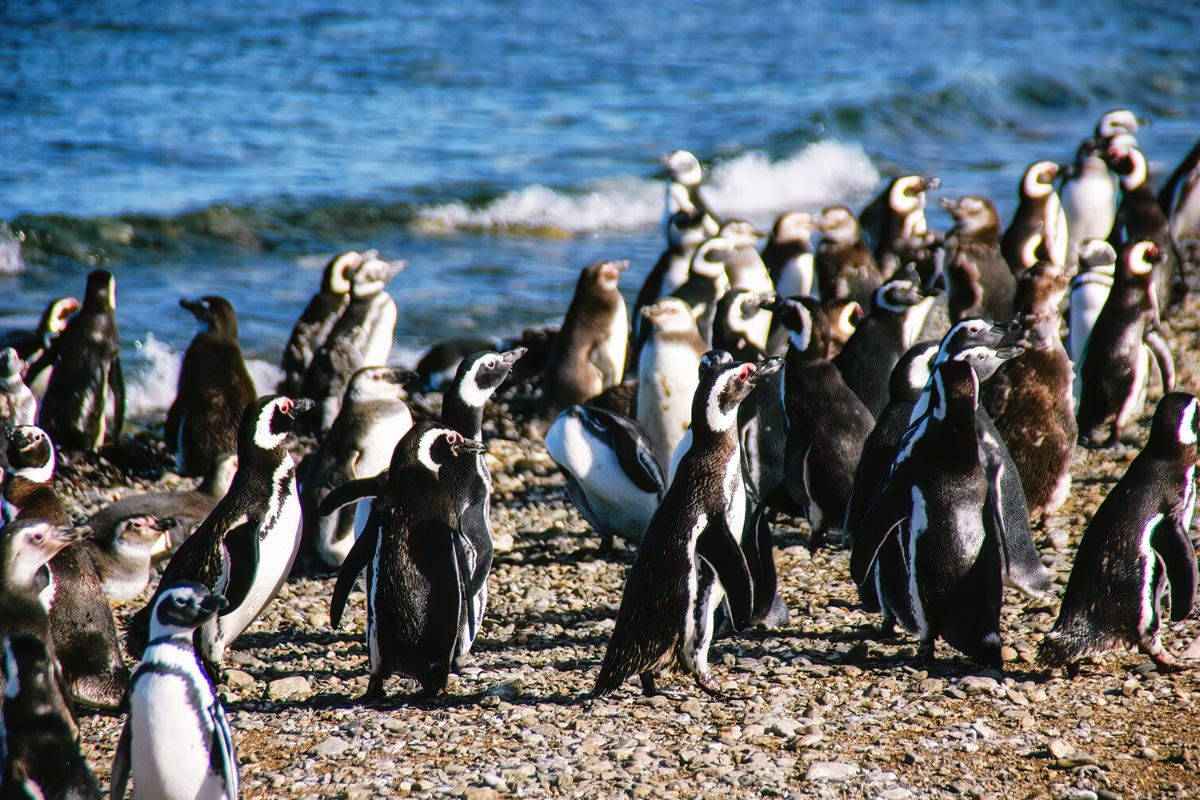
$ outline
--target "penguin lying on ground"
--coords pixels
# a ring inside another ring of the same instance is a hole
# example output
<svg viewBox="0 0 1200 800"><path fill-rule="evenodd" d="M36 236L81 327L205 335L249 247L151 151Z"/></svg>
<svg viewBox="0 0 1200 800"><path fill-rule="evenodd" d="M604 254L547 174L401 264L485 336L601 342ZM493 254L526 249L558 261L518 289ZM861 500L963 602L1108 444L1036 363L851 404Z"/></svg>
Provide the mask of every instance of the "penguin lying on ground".
<svg viewBox="0 0 1200 800"><path fill-rule="evenodd" d="M348 251L337 255L329 260L323 270L319 291L314 294L296 322L282 356L281 367L285 375L277 388L277 392L285 396L294 396L301 390L305 373L311 362L316 349L325 341L348 302L351 289L350 274L364 261L364 256L356 251Z"/></svg>
<svg viewBox="0 0 1200 800"><path fill-rule="evenodd" d="M1108 492L1082 536L1056 624L1041 644L1039 660L1052 667L1065 667L1072 677L1078 670L1078 660L1119 645L1134 646L1152 658L1161 671L1176 668L1175 659L1163 648L1160 637L1164 614L1162 599L1169 597L1171 622L1186 619L1194 607L1197 587L1197 561L1189 533L1196 501L1195 471L1200 455L1200 402L1191 394L1176 392L1165 395L1155 411L1148 443L1116 485Z"/></svg>

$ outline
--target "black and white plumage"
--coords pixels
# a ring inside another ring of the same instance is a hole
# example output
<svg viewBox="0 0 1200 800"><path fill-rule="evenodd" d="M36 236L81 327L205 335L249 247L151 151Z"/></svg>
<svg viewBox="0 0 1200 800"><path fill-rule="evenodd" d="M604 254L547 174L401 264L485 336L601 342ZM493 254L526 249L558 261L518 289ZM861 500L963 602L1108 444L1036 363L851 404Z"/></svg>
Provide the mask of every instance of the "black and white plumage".
<svg viewBox="0 0 1200 800"><path fill-rule="evenodd" d="M1068 243L1068 266L1074 266L1078 261L1080 248L1085 241L1092 239L1107 239L1112 230L1116 214L1117 200L1115 180L1103 157L1108 141L1090 138L1083 141L1078 148L1074 163L1068 170L1064 170L1060 195L1067 223Z"/></svg>
<svg viewBox="0 0 1200 800"><path fill-rule="evenodd" d="M1191 394L1175 392L1164 395L1155 412L1147 445L1101 503L1081 539L1055 627L1041 643L1040 660L1051 666L1064 666L1073 674L1080 659L1117 646L1136 646L1164 671L1175 667L1175 660L1163 647L1159 634L1167 618L1163 601L1169 598L1169 621L1183 621L1194 608L1197 585L1196 554L1189 533L1196 501L1196 464L1200 456L1200 402Z"/></svg>
<svg viewBox="0 0 1200 800"><path fill-rule="evenodd" d="M715 235L719 226L719 221L709 208L700 190L703 179L703 169L695 155L686 150L678 150L662 156L661 162L670 173L666 188L663 217L663 231L669 231L671 217L678 212L700 217L703 229L708 236Z"/></svg>
<svg viewBox="0 0 1200 800"><path fill-rule="evenodd" d="M730 243L730 248L723 250L721 254L730 288L744 290L767 299L774 296L775 288L767 268L758 250L758 245L767 236L748 220L730 219L722 223L718 236ZM765 351L771 323L771 313L761 304L740 326L748 343L760 353Z"/></svg>
<svg viewBox="0 0 1200 800"><path fill-rule="evenodd" d="M668 245L645 279L636 297L632 312L631 335L626 373L636 372L641 349L650 332L641 313L642 309L674 293L687 281L692 258L696 249L707 237L703 224L704 216L681 211L671 215L668 226Z"/></svg>
<svg viewBox="0 0 1200 800"><path fill-rule="evenodd" d="M814 286L814 256L812 238L816 230L816 221L811 213L798 211L782 213L776 220L761 255L778 295L785 297L812 295Z"/></svg>
<svg viewBox="0 0 1200 800"><path fill-rule="evenodd" d="M54 798L64 800L99 800L101 795L97 782L80 750L77 727L61 690L61 684L53 655L43 640L29 634L16 633L3 637L3 670L6 687L0 733L0 798Z"/></svg>
<svg viewBox="0 0 1200 800"><path fill-rule="evenodd" d="M146 588L153 570L154 559L168 552L170 548L170 530L175 521L169 518L161 520L149 515L136 514L119 520L101 533L93 529L88 539L79 545L85 550L95 569L105 594L110 600L125 601L134 599Z"/></svg>
<svg viewBox="0 0 1200 800"><path fill-rule="evenodd" d="M634 543L640 542L647 526L666 490L662 452L635 421L606 410L576 405L562 412L547 432L545 440L547 451L567 476L566 494L585 519L601 536L603 549L611 548L615 536Z"/></svg>
<svg viewBox="0 0 1200 800"><path fill-rule="evenodd" d="M239 430L238 467L229 490L193 535L178 549L165 568L160 586L177 581L195 581L228 598L229 606L197 632L197 651L206 663L216 668L223 660L225 649L252 623L280 589L290 572L300 544L301 513L293 460L287 448L299 415L313 408L313 402L271 395L259 399L245 410ZM126 645L131 655L140 657L147 641L153 609L161 590L130 621Z"/></svg>
<svg viewBox="0 0 1200 800"><path fill-rule="evenodd" d="M926 206L926 192L937 188L941 184L938 178L926 178L915 174L895 177L860 213L859 221L881 271L885 275L891 275L900 265L901 256L897 251L897 243L925 234L927 230L927 223L924 211Z"/></svg>
<svg viewBox="0 0 1200 800"><path fill-rule="evenodd" d="M1171 235L1176 242L1200 238L1200 140L1198 140L1163 184L1158 196L1159 203L1168 220Z"/></svg>
<svg viewBox="0 0 1200 800"><path fill-rule="evenodd" d="M876 259L864 238L859 222L852 212L844 206L832 206L824 209L818 217L817 222L822 238L817 248L814 264L817 288L815 295L823 302L850 299L865 307L869 305L872 294L883 283L883 277Z"/></svg>
<svg viewBox="0 0 1200 800"><path fill-rule="evenodd" d="M423 695L432 696L444 690L459 649L464 604L469 601L461 568L460 524L457 497L464 490L441 473L444 468L461 459L470 464L485 446L437 422L418 421L397 446L384 484L373 502L368 522L344 563L335 585L330 610L332 627L339 627L345 604L359 573L367 569L367 641L370 660L370 681L364 699L383 699L385 679L397 673L420 682Z"/></svg>
<svg viewBox="0 0 1200 800"><path fill-rule="evenodd" d="M187 476L203 476L209 474L223 455L236 449L238 424L245 409L257 396L254 384L247 369L238 340L237 316L232 306L224 297L212 295L193 300L180 299L180 306L193 314L202 327L193 339L183 357L176 396L167 414L163 438L175 455L177 472Z"/></svg>
<svg viewBox="0 0 1200 800"><path fill-rule="evenodd" d="M1085 444L1111 446L1121 439L1129 423L1140 415L1145 399L1152 355L1158 366L1165 392L1174 387L1174 360L1168 343L1159 330L1158 303L1154 287L1155 270L1163 263L1164 255L1151 241L1129 243L1121 251L1112 288L1092 330L1079 368L1080 390L1077 419L1081 441Z"/></svg>
<svg viewBox="0 0 1200 800"><path fill-rule="evenodd" d="M778 359L759 366L736 362L715 363L703 376L694 398L691 444L646 531L626 580L618 615L592 695L601 696L615 691L628 678L638 674L645 695L656 694L655 678L661 670L673 665L691 676L705 692L720 694L720 687L707 668L708 649L714 632L714 616L721 604L727 600L734 629L744 626L752 613L753 583L740 543L746 510L737 421L738 406L765 375L780 369Z"/></svg>
<svg viewBox="0 0 1200 800"><path fill-rule="evenodd" d="M714 236L701 244L694 253L689 268L689 276L686 282L671 295L688 303L696 322L697 328L706 345L711 347L713 322L715 317L717 304L729 288L729 280L725 265L734 248L733 242L723 236Z"/></svg>
<svg viewBox="0 0 1200 800"><path fill-rule="evenodd" d="M500 344L494 339L478 336L464 336L438 342L423 354L414 368L422 392L445 392L452 382L463 359L479 351L496 349Z"/></svg>
<svg viewBox="0 0 1200 800"><path fill-rule="evenodd" d="M1079 371L1083 358L1087 342L1097 319L1106 302L1114 282L1117 254L1108 242L1100 239L1088 239L1080 244L1077 253L1077 272L1069 286L1068 331L1068 354L1075 368L1073 387L1074 403L1078 405L1081 383Z"/></svg>
<svg viewBox="0 0 1200 800"><path fill-rule="evenodd" d="M37 415L37 399L24 381L23 376L25 366L15 348L6 347L0 351L0 425L31 425L35 423Z"/></svg>
<svg viewBox="0 0 1200 800"><path fill-rule="evenodd" d="M305 374L316 350L326 339L348 303L351 289L350 273L364 261L364 255L353 250L335 255L327 262L323 270L319 289L311 298L295 324L281 358L281 366L285 375L277 388L277 392L285 396L294 396L300 392Z"/></svg>
<svg viewBox="0 0 1200 800"><path fill-rule="evenodd" d="M938 202L954 219L955 225L947 236L943 271L945 278L950 324L966 318L982 316L991 319L1007 319L1012 315L1016 281L1001 252L1000 243L1000 219L993 203L986 198L975 194L956 199L944 198Z"/></svg>
<svg viewBox="0 0 1200 800"><path fill-rule="evenodd" d="M1065 213L1054 185L1061 170L1060 165L1050 161L1038 161L1027 168L1018 187L1019 202L1011 222L1001 238L1001 251L1011 271L1017 276L1032 264L1029 242L1038 238L1045 249L1047 260L1064 267L1067 257L1068 235Z"/></svg>
<svg viewBox="0 0 1200 800"><path fill-rule="evenodd" d="M25 379L32 383L40 370L53 368L39 411L38 424L48 432L60 450L96 452L106 440L118 437L124 422L125 404L125 388L121 367L119 334L115 318L116 298L115 278L106 269L89 272L85 296L82 306L38 362L30 366Z"/></svg>
<svg viewBox="0 0 1200 800"><path fill-rule="evenodd" d="M58 336L67 326L70 319L81 307L80 301L72 296L53 299L43 311L36 328L32 330L21 328L0 331L0 347L13 347L25 365L27 370L40 361ZM36 396L43 395L53 368L44 364L38 381L31 378L29 386Z"/></svg>
<svg viewBox="0 0 1200 800"><path fill-rule="evenodd" d="M757 361L766 355L767 340L758 338L764 334L762 321L773 322L773 317L767 309L777 295L773 292L758 292L734 286L718 301L713 322L713 348L729 352L736 361Z"/></svg>
<svg viewBox="0 0 1200 800"><path fill-rule="evenodd" d="M228 603L202 584L186 581L166 581L152 602L148 644L130 682L129 713L114 754L110 799L123 800L128 782L132 775L134 798L155 798L159 800L237 800L239 789L238 761L233 736L211 678L197 656L193 642L196 630L210 623Z"/></svg>

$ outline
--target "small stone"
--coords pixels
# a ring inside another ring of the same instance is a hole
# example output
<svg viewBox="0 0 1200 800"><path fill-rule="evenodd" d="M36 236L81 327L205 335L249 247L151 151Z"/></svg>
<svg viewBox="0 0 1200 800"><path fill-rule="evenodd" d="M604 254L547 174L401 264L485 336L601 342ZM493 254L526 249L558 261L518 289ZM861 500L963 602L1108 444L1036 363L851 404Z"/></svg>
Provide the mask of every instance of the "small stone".
<svg viewBox="0 0 1200 800"><path fill-rule="evenodd" d="M282 678L269 682L267 689L267 695L270 700L279 701L304 699L311 696L313 692L307 679L301 676L293 676Z"/></svg>
<svg viewBox="0 0 1200 800"><path fill-rule="evenodd" d="M1016 649L1008 645L1003 645L1001 648L1001 657L1004 662L1013 662L1018 660L1019 654Z"/></svg>
<svg viewBox="0 0 1200 800"><path fill-rule="evenodd" d="M1183 650L1180 657L1185 660L1190 660L1195 659L1200 660L1200 635Z"/></svg>
<svg viewBox="0 0 1200 800"><path fill-rule="evenodd" d="M1062 739L1053 739L1048 743L1047 748L1051 756L1057 759L1063 758L1074 752L1074 747Z"/></svg>
<svg viewBox="0 0 1200 800"><path fill-rule="evenodd" d="M819 732L813 732L801 736L796 739L793 746L795 750L798 750L810 748L822 741L823 735Z"/></svg>
<svg viewBox="0 0 1200 800"><path fill-rule="evenodd" d="M1018 690L1014 689L1008 689L1006 692L1006 696L1009 701L1019 706L1028 706L1030 702L1026 695Z"/></svg>
<svg viewBox="0 0 1200 800"><path fill-rule="evenodd" d="M225 684L231 688L239 691L253 687L256 682L253 676L243 670L235 669L227 669L224 676Z"/></svg>
<svg viewBox="0 0 1200 800"><path fill-rule="evenodd" d="M500 796L498 791L490 787L482 787L475 786L466 788L462 796L464 800L496 800Z"/></svg>
<svg viewBox="0 0 1200 800"><path fill-rule="evenodd" d="M805 775L805 781L847 781L858 775L860 770L856 765L844 762L836 762L816 761L809 766Z"/></svg>
<svg viewBox="0 0 1200 800"><path fill-rule="evenodd" d="M1140 748L1137 752L1138 757L1150 761L1157 761L1159 758L1159 753L1152 747L1146 746Z"/></svg>
<svg viewBox="0 0 1200 800"><path fill-rule="evenodd" d="M1060 796L1063 800L1098 800L1098 796L1096 792L1088 789L1077 787L1071 787L1063 790Z"/></svg>
<svg viewBox="0 0 1200 800"><path fill-rule="evenodd" d="M1055 528L1050 530L1048 537L1053 548L1057 551L1061 551L1065 550L1069 542L1069 534L1067 530L1062 528Z"/></svg>
<svg viewBox="0 0 1200 800"><path fill-rule="evenodd" d="M992 677L984 675L969 675L962 678L959 682L959 688L970 696L986 694L993 694L999 685L996 679Z"/></svg>
<svg viewBox="0 0 1200 800"><path fill-rule="evenodd" d="M315 747L316 754L323 757L330 758L339 756L351 747L350 743L339 737L335 736L330 736Z"/></svg>

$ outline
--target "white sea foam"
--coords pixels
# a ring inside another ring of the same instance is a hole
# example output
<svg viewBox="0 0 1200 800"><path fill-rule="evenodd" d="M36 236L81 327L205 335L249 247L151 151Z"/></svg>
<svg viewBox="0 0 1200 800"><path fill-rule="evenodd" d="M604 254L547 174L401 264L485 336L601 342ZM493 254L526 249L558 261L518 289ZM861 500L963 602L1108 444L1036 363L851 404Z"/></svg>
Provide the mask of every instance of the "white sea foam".
<svg viewBox="0 0 1200 800"><path fill-rule="evenodd" d="M879 182L879 174L860 145L830 141L816 142L790 158L774 162L761 153L749 153L717 165L707 179L704 190L707 201L719 215L760 218L788 210L813 210L830 204L862 199ZM430 227L446 229L465 228L513 230L555 230L574 233L604 230L628 230L660 224L663 204L663 183L657 180L628 177L602 179L589 183L581 193L565 193L537 184L509 193L478 210L458 202L431 207L422 211L421 219Z"/></svg>
<svg viewBox="0 0 1200 800"><path fill-rule="evenodd" d="M16 274L24 271L25 267L22 256L21 240L11 230L6 223L0 223L0 274Z"/></svg>

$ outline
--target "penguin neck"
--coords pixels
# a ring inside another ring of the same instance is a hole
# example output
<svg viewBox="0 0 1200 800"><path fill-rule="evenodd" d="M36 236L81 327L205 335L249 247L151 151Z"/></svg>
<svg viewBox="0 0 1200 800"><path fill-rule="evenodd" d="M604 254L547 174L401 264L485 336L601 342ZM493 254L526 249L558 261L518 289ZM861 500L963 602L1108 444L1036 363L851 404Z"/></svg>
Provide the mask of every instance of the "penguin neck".
<svg viewBox="0 0 1200 800"><path fill-rule="evenodd" d="M484 409L482 405L471 405L466 402L459 391L460 387L456 386L444 395L441 416L442 422L465 437L478 441L481 437L483 415Z"/></svg>
<svg viewBox="0 0 1200 800"><path fill-rule="evenodd" d="M181 649L194 652L194 630L187 630L185 631L161 632L156 636L152 634L147 644L147 649L155 645L168 644Z"/></svg>

